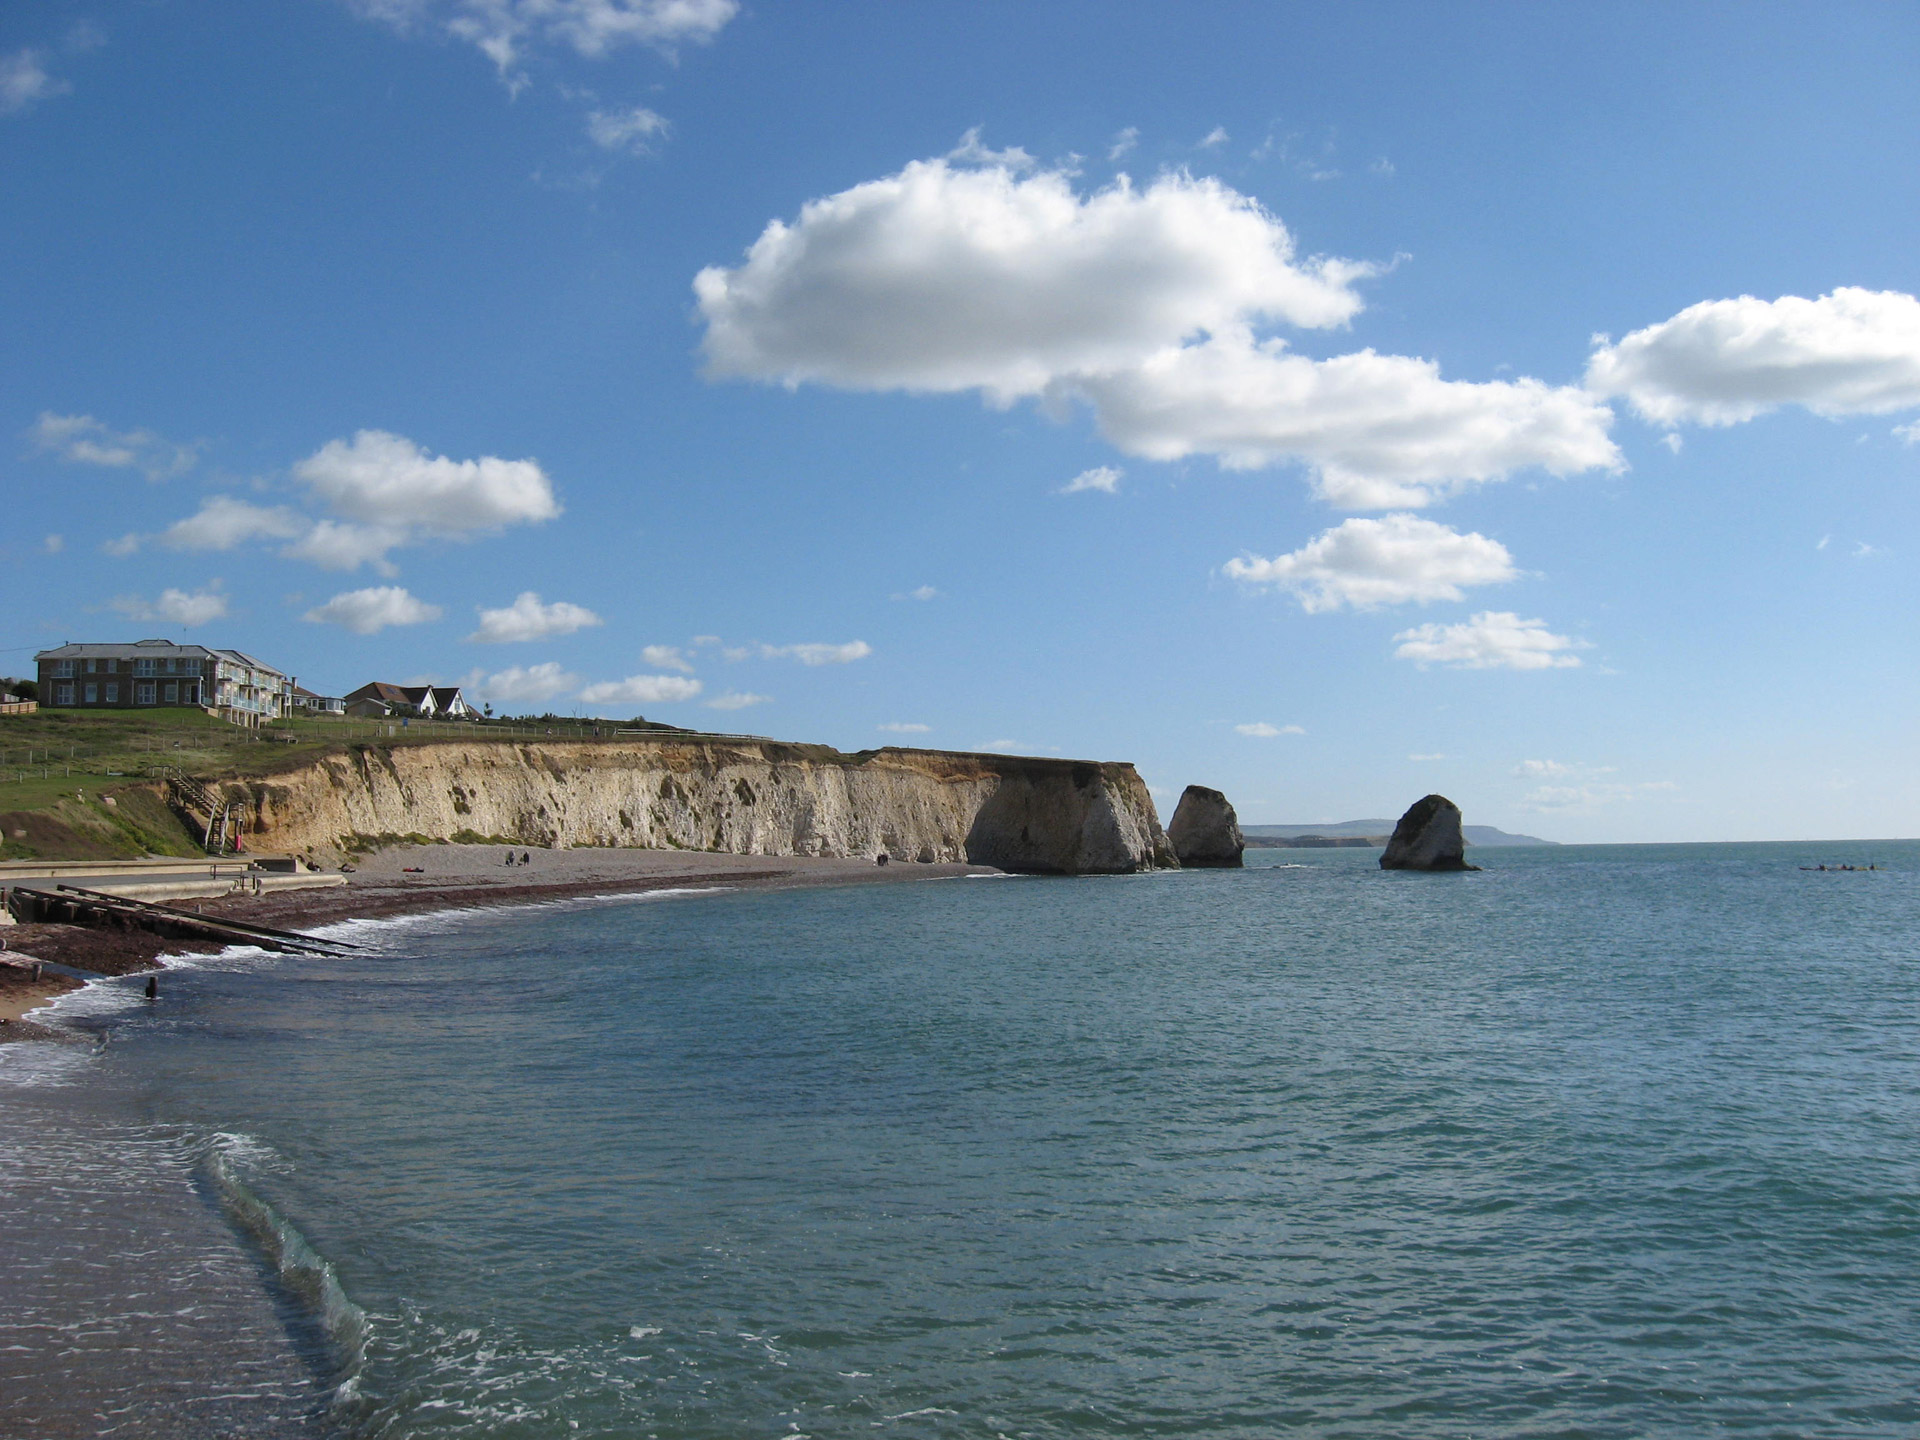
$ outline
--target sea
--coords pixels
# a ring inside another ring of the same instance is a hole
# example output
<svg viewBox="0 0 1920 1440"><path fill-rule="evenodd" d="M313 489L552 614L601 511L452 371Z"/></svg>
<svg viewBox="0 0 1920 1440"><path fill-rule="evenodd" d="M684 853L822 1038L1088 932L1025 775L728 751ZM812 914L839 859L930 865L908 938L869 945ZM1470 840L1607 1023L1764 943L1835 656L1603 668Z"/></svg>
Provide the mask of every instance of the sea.
<svg viewBox="0 0 1920 1440"><path fill-rule="evenodd" d="M1094 878L978 878L790 891L705 889L343 925L329 933L364 948L324 961L237 950L166 971L150 1005L140 976L92 985L54 1012L81 1042L0 1046L0 1433L10 1437L603 1437L824 1440L828 1437L1893 1437L1920 1434L1920 841L1487 849L1479 874L1382 873L1371 850L1253 850L1246 869Z"/></svg>

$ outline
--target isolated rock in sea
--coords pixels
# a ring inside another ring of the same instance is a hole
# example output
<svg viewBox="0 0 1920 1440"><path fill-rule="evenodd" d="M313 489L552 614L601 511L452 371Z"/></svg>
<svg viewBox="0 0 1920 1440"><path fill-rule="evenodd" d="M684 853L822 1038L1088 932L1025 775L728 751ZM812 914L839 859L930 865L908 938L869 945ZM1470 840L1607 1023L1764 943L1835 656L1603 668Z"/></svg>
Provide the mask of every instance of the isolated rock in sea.
<svg viewBox="0 0 1920 1440"><path fill-rule="evenodd" d="M1381 868L1433 871L1458 871L1479 869L1465 862L1460 808L1450 800L1438 794L1429 794L1411 806L1399 820L1379 862Z"/></svg>
<svg viewBox="0 0 1920 1440"><path fill-rule="evenodd" d="M1189 785L1183 793L1166 833L1181 866L1207 868L1237 868L1243 865L1244 840L1234 809L1221 791L1198 785Z"/></svg>

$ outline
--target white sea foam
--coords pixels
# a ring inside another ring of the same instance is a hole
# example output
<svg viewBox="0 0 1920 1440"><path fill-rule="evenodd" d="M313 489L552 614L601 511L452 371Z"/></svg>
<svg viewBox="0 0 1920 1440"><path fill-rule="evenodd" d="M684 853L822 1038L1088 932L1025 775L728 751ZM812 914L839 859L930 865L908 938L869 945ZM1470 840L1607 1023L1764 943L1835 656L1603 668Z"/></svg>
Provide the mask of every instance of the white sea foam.
<svg viewBox="0 0 1920 1440"><path fill-rule="evenodd" d="M582 908L615 904L694 898L731 891L739 887L723 885L612 892L538 900L516 900L504 897L496 903L457 906L386 917L344 919L304 931L315 938L364 943L380 949L382 940L412 928L425 928L444 932L459 929L462 922L484 920L490 923L497 921L501 910L525 911Z"/></svg>

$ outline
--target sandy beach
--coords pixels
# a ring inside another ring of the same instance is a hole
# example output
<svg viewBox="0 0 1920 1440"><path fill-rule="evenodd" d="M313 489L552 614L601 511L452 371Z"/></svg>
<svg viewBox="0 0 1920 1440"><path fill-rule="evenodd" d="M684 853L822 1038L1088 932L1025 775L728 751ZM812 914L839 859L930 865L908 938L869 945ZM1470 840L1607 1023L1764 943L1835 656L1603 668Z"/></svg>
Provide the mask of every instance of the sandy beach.
<svg viewBox="0 0 1920 1440"><path fill-rule="evenodd" d="M341 921L697 886L770 888L902 882L1000 873L989 867L950 863L877 865L873 860L628 849L562 849L444 844L394 847L369 857L352 871L344 887L177 902L180 908L292 930L308 930ZM27 1018L33 1010L86 983L50 967L35 981L30 967L37 960L96 974L117 975L164 967L166 955L214 950L217 944L169 939L142 931L24 923L0 930L7 947L0 969L0 1041L55 1038L61 1033Z"/></svg>

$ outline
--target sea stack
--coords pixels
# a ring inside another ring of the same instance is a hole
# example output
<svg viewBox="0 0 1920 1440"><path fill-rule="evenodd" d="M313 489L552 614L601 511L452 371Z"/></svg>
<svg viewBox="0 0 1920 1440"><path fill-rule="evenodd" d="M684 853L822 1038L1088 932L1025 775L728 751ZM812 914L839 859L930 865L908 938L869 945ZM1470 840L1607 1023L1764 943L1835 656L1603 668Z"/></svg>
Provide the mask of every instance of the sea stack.
<svg viewBox="0 0 1920 1440"><path fill-rule="evenodd" d="M1235 810L1221 791L1197 785L1189 785L1184 791L1166 833L1182 868L1238 868L1243 866L1244 841Z"/></svg>
<svg viewBox="0 0 1920 1440"><path fill-rule="evenodd" d="M1438 794L1429 794L1411 806L1399 820L1379 862L1381 868L1430 871L1471 871L1479 868L1465 862L1460 808L1450 800Z"/></svg>

